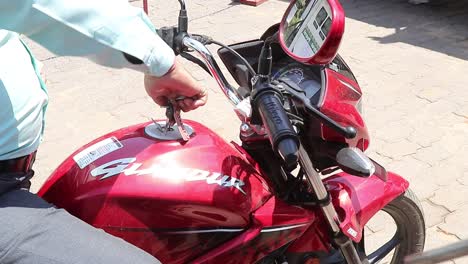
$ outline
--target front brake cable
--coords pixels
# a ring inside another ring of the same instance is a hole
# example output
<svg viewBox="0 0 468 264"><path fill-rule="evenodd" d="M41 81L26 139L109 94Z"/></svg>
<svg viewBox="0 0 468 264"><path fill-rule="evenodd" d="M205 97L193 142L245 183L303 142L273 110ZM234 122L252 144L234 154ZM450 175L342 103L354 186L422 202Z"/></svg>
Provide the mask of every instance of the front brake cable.
<svg viewBox="0 0 468 264"><path fill-rule="evenodd" d="M196 64L202 68L209 74L212 76L212 74L209 70L207 66L203 61L189 53L185 52L183 52L179 55L191 62Z"/></svg>

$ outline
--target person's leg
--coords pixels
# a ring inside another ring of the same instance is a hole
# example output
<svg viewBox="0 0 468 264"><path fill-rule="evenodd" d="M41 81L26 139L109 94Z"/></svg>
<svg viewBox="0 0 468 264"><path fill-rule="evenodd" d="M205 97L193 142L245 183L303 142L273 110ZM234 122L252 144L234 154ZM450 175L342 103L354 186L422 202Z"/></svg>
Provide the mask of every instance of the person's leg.
<svg viewBox="0 0 468 264"><path fill-rule="evenodd" d="M100 230L94 228L64 211L56 208L39 197L23 189L18 189L0 195L0 264L46 264L71 263L76 264L81 263L91 264L109 263L131 264L161 263L152 256L120 239L114 237Z"/></svg>

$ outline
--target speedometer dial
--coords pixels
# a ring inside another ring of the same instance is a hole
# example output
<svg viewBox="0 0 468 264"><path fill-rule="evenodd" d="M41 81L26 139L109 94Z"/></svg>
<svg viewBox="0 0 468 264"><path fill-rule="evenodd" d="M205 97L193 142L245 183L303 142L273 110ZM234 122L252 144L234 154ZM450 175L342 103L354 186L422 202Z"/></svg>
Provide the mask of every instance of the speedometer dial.
<svg viewBox="0 0 468 264"><path fill-rule="evenodd" d="M294 83L299 84L304 80L304 73L303 69L299 68L292 68L282 73L277 77L280 78L287 78L293 81Z"/></svg>
<svg viewBox="0 0 468 264"><path fill-rule="evenodd" d="M321 84L320 70L319 69L293 62L292 63L290 59L281 64L277 64L273 71L273 72L277 72L273 76L273 80L277 80L282 78L286 78L295 83L305 94L305 95L311 99L311 103L316 104L320 98Z"/></svg>

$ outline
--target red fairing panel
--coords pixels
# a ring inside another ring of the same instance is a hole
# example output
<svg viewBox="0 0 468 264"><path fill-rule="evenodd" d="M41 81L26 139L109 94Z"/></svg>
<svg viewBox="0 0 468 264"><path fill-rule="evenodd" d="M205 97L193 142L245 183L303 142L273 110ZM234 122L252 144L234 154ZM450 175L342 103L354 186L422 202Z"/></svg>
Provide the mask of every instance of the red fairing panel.
<svg viewBox="0 0 468 264"><path fill-rule="evenodd" d="M326 68L326 90L322 105L320 109L324 114L341 124L347 126L353 126L357 131L357 136L352 139L346 139L330 128L325 125L322 125L322 134L325 140L330 141L346 142L353 147L358 147L364 151L369 146L369 135L363 119L356 107L362 95L360 88L355 82L336 72Z"/></svg>
<svg viewBox="0 0 468 264"><path fill-rule="evenodd" d="M224 264L247 263L255 263L270 253L284 245L299 238L309 227L315 223L315 213L300 207L288 205L275 197L271 197L265 204L253 213L253 223L251 227L240 235L231 240L203 256L193 261L192 263L217 263Z"/></svg>
<svg viewBox="0 0 468 264"><path fill-rule="evenodd" d="M388 172L388 178L387 182L381 181L378 177L374 175L368 178L363 178L354 176L344 173L340 173L329 178L324 181L330 193L334 205L338 212L340 218L342 231L355 242L359 242L362 237L362 231L367 222L380 210L393 200L405 192L409 185L408 181L396 174Z"/></svg>
<svg viewBox="0 0 468 264"><path fill-rule="evenodd" d="M44 199L66 210L85 221L108 232L124 239L156 256L164 263L184 263L196 257L241 233L249 226L251 213L261 207L271 196L268 185L255 167L245 155L207 128L198 123L186 120L186 124L194 128L195 133L187 143L176 141L163 141L152 138L145 134L144 129L149 123L136 125L116 131L95 140L74 153L62 163L46 182L39 192ZM91 146L95 146L103 141L118 143L120 147L80 168L74 159Z"/></svg>

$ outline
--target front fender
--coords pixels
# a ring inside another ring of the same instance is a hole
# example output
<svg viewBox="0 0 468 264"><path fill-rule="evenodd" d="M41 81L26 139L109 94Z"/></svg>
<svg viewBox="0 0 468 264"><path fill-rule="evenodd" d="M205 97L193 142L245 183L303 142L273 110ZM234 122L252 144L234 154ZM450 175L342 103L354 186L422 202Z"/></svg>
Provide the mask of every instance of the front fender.
<svg viewBox="0 0 468 264"><path fill-rule="evenodd" d="M354 241L359 242L362 237L362 231L367 222L380 210L393 200L402 194L409 186L409 182L404 179L400 176L394 173L388 172L388 179L385 183L375 175L365 178L355 176L345 173L340 173L323 180L331 196L333 204L337 211L341 222L340 227L344 234Z"/></svg>

